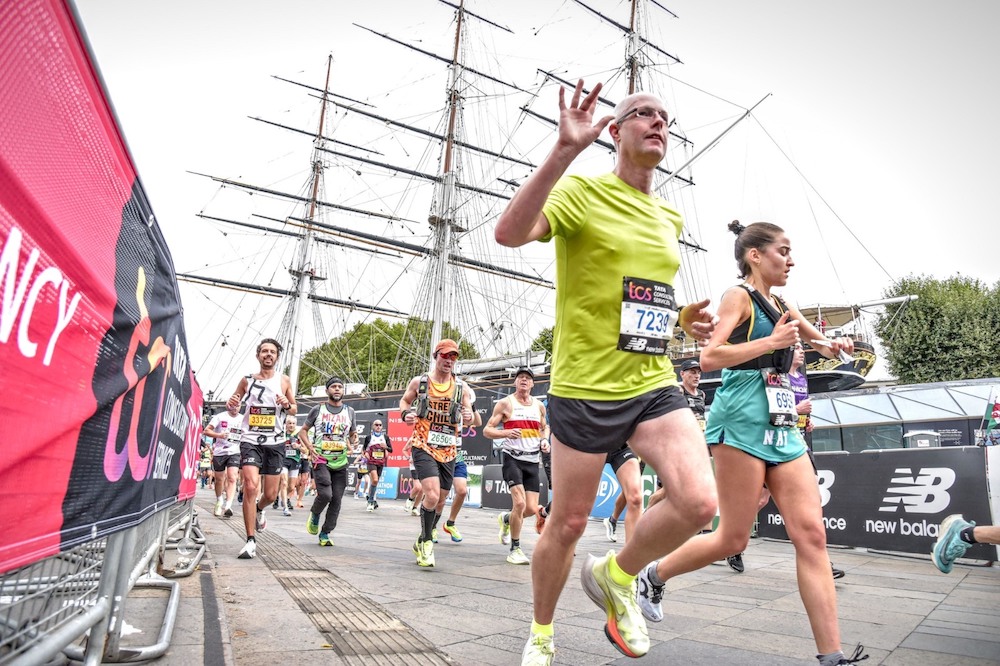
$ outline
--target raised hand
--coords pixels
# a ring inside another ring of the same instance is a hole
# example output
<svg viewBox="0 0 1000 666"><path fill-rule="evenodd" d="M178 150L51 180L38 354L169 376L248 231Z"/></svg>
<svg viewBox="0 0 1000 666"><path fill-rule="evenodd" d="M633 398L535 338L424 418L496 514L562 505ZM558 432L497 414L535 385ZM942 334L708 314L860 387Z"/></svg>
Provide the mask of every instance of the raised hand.
<svg viewBox="0 0 1000 666"><path fill-rule="evenodd" d="M581 99L584 83L581 78L577 83L572 97L568 107L565 101L565 89L560 86L559 97L559 107L560 111L558 144L579 152L594 142L609 123L614 119L614 115L607 115L594 124L593 119L602 83L598 83L588 94Z"/></svg>
<svg viewBox="0 0 1000 666"><path fill-rule="evenodd" d="M796 320L789 321L790 314L786 310L775 324L773 332L768 338L771 345L772 349L778 349L787 348L799 342L798 323Z"/></svg>
<svg viewBox="0 0 1000 666"><path fill-rule="evenodd" d="M687 335L700 342L708 340L714 330L717 319L707 307L711 300L705 300L685 306L679 314L678 324Z"/></svg>

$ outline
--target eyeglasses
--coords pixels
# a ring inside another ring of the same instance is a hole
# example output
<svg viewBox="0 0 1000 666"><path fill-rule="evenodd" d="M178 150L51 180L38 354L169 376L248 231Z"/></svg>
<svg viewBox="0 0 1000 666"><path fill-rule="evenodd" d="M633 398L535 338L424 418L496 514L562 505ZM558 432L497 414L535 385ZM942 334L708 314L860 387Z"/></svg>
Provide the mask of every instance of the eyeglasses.
<svg viewBox="0 0 1000 666"><path fill-rule="evenodd" d="M459 358L459 354L456 352L450 352L448 353L442 354L442 357L446 359L452 360L456 360Z"/></svg>
<svg viewBox="0 0 1000 666"><path fill-rule="evenodd" d="M669 124L669 117L666 111L656 109L652 107L635 107L627 112L620 118L615 123L620 126L624 121L633 116L652 121L658 116L662 120L664 124Z"/></svg>

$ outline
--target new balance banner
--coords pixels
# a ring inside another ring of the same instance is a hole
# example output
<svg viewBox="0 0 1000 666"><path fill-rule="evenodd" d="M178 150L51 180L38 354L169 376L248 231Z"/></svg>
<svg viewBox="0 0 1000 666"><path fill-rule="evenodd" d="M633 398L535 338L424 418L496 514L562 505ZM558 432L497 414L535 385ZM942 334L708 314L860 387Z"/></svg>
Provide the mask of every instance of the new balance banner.
<svg viewBox="0 0 1000 666"><path fill-rule="evenodd" d="M158 508L194 494L202 401L189 361L172 261L69 7L58 0L10 0L0 3L0 231L0 382L4 397L0 499L4 525L0 533L0 573L24 565L77 544L138 523Z"/></svg>
<svg viewBox="0 0 1000 666"><path fill-rule="evenodd" d="M991 524L985 453L984 447L948 447L927 449L900 449L865 452L854 454L819 454L815 456L828 543L903 552L929 554L938 534L939 524L949 515L958 513L979 524ZM762 511L759 518L760 536L788 539L783 523L772 500ZM966 556L971 559L996 560L996 551L992 546L976 545L968 550Z"/></svg>

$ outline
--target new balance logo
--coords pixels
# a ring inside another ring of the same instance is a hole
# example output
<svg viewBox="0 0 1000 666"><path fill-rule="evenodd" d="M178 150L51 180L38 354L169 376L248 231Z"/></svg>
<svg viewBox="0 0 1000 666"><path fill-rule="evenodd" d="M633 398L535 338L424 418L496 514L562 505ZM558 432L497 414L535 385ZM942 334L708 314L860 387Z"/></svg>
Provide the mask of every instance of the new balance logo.
<svg viewBox="0 0 1000 666"><path fill-rule="evenodd" d="M943 511L950 505L950 494L946 491L955 483L956 473L950 468L920 468L918 473L914 476L911 468L897 468L894 473L900 476L893 477L884 497L879 512L896 512L901 505L906 513L936 514Z"/></svg>
<svg viewBox="0 0 1000 666"><path fill-rule="evenodd" d="M821 507L825 507L831 499L831 488L835 482L835 475L833 471L827 470L818 470L817 474L817 478L821 499Z"/></svg>
<svg viewBox="0 0 1000 666"><path fill-rule="evenodd" d="M645 350L648 341L644 338L631 338L625 346L623 350L626 351L641 351Z"/></svg>

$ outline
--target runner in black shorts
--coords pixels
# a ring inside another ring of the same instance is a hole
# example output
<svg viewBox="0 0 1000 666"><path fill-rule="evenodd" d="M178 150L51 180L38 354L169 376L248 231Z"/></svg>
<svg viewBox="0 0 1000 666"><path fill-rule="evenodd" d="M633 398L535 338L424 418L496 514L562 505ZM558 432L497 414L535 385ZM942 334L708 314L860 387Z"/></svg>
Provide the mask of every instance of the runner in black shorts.
<svg viewBox="0 0 1000 666"><path fill-rule="evenodd" d="M617 542L617 521L622 512L627 506L625 532L626 536L632 534L643 511L642 486L641 476L645 464L639 460L628 446L624 446L620 450L607 454L606 461L611 466L619 481L621 491L615 502L614 508L611 516L603 521L607 538L613 542Z"/></svg>
<svg viewBox="0 0 1000 666"><path fill-rule="evenodd" d="M507 562L513 564L528 564L529 560L520 547L521 530L524 518L534 515L538 510L540 452L548 447L548 429L545 406L530 394L534 385L533 374L530 368L520 368L515 375L515 393L497 402L483 432L488 439L501 440L501 450L503 454L503 478L509 489L512 501L512 511L501 513L498 517L500 543L511 545Z"/></svg>
<svg viewBox="0 0 1000 666"><path fill-rule="evenodd" d="M549 402L553 474L559 485L548 524L535 548L532 576L534 622L522 655L522 663L550 664L554 654L553 619L558 599L571 568L576 544L586 527L607 455L627 444L664 478L669 498L644 514L623 550L598 559L589 556L581 568L582 587L607 618L604 633L621 653L635 658L649 651L649 636L635 597L635 576L647 563L677 548L714 514L717 497L703 436L678 391L667 350L677 324L694 340L708 340L714 327L707 300L683 307L675 302L672 285L680 268L679 238L684 228L680 214L652 190L656 167L666 155L669 117L661 99L648 93L631 94L616 105L615 114L594 121L602 84L584 93L581 79L567 104L565 91L560 90L558 136L550 153L513 196L493 231L499 244L511 247L555 239L556 314ZM596 176L563 176L577 156L594 143L606 127L615 146L617 160L613 172Z"/></svg>

